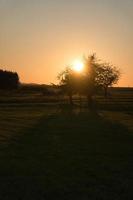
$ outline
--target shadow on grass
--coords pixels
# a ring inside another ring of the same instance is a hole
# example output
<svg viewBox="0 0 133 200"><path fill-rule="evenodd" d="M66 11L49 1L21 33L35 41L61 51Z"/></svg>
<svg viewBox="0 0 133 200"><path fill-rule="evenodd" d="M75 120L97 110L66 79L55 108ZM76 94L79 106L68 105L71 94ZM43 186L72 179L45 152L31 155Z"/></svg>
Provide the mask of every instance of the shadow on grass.
<svg viewBox="0 0 133 200"><path fill-rule="evenodd" d="M31 200L50 199L84 199L103 199L132 199L133 171L133 158L132 154L133 150L133 137L128 130L118 124L113 124L103 119L96 113L83 108L79 109L75 107L74 109L68 108L60 109L55 113L46 117L42 117L37 125L31 129L27 130L16 142L11 144L1 153L0 166L0 173L1 177L0 182L0 199L22 199Z"/></svg>

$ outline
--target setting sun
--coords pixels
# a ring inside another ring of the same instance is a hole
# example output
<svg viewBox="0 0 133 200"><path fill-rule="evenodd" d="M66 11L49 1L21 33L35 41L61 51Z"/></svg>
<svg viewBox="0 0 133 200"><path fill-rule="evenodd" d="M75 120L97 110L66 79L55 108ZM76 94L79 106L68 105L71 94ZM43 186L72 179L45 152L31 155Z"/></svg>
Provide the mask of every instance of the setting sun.
<svg viewBox="0 0 133 200"><path fill-rule="evenodd" d="M81 72L83 70L84 66L82 61L76 60L73 64L73 70L75 70L77 72Z"/></svg>

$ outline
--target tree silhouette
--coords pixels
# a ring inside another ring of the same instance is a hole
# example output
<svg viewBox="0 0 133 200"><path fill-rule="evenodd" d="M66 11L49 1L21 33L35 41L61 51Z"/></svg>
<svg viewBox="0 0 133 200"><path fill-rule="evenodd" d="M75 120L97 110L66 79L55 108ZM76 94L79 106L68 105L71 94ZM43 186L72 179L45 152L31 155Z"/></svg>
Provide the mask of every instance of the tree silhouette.
<svg viewBox="0 0 133 200"><path fill-rule="evenodd" d="M87 97L88 105L91 108L93 105L93 97L96 93L97 92L97 88L103 88L104 90L105 96L107 96L108 87L113 85L117 83L119 79L120 75L120 71L115 67L107 63L102 63L99 61L97 59L95 54L93 54L84 59L84 68L83 72L77 74L70 66L68 67L62 72L58 75L58 78L60 82L60 88L65 92L63 93L67 93L69 97L70 104L73 105L73 101L72 98L73 94L77 93L81 95L83 94L84 95Z"/></svg>
<svg viewBox="0 0 133 200"><path fill-rule="evenodd" d="M120 77L120 70L118 69L114 66L109 63L103 63L101 64L97 63L97 72L96 81L97 85L102 87L104 90L104 96L107 97L108 91L108 87L113 86L115 83L116 85Z"/></svg>
<svg viewBox="0 0 133 200"><path fill-rule="evenodd" d="M16 72L12 72L8 71L0 70L0 89L17 89L17 88L19 84L19 77L17 73Z"/></svg>
<svg viewBox="0 0 133 200"><path fill-rule="evenodd" d="M86 58L84 58L85 72L84 80L85 84L84 82L85 90L84 88L87 98L88 102L88 106L92 107L93 100L92 99L93 95L95 94L96 88L96 82L95 82L97 74L96 69L97 71L96 58L95 54L94 54L90 56L89 56Z"/></svg>
<svg viewBox="0 0 133 200"><path fill-rule="evenodd" d="M59 74L57 78L59 79L60 83L59 82L61 90L69 96L69 101L71 105L73 105L73 101L72 96L74 93L74 84L75 86L74 81L74 74L72 69L70 69L72 68L68 66L67 68L66 66L66 69L60 73Z"/></svg>
<svg viewBox="0 0 133 200"><path fill-rule="evenodd" d="M89 56L86 60L85 58L86 76L88 77L87 88L86 86L88 93L88 104L91 104L92 100L92 96L96 93L96 88L102 88L104 89L104 93L105 97L107 97L108 91L108 87L112 86L117 83L120 77L120 70L116 67L112 65L109 63L102 63L97 59L95 54L91 55L93 56Z"/></svg>

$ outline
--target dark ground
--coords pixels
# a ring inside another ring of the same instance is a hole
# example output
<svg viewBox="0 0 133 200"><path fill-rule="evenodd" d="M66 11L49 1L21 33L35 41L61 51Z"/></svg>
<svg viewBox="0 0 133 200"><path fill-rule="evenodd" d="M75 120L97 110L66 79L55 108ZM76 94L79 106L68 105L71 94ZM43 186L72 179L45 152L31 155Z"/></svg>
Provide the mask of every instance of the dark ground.
<svg viewBox="0 0 133 200"><path fill-rule="evenodd" d="M41 200L45 199L64 200L85 200L89 199L94 200L118 200L133 199L133 132L124 126L114 122L108 121L100 115L95 112L84 109L74 109L74 110L66 108L58 109L53 108L41 109L14 108L1 108L1 117L0 126L2 127L1 134L9 135L12 133L13 137L8 137L4 140L1 139L0 162L0 199L5 200L13 199L14 200Z"/></svg>

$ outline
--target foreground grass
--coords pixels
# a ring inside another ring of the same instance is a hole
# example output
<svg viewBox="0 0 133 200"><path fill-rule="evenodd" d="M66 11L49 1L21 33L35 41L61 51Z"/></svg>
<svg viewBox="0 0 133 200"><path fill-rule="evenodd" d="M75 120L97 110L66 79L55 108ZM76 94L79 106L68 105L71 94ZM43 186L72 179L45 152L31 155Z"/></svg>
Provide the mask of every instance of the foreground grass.
<svg viewBox="0 0 133 200"><path fill-rule="evenodd" d="M9 106L5 106L1 107L0 105L0 144L3 145L3 144L6 145L12 141L10 140L16 140L16 137L18 137L26 131L36 125L42 116L44 117L48 116L52 113L55 112L56 109L51 109L44 107L29 106L25 107L19 105L17 106L7 105Z"/></svg>
<svg viewBox="0 0 133 200"><path fill-rule="evenodd" d="M107 121L96 113L85 110L57 109L47 109L31 108L27 113L25 109L11 111L8 109L3 111L5 118L0 118L6 120L6 111L7 113L8 121L3 121L8 130L2 133L12 135L11 128L8 124L10 124L9 115L14 116L14 121L12 117L11 117L15 133L7 139L8 145L2 146L0 154L0 199L12 199L16 200L21 199L29 200L54 199L84 199L82 200L91 199L111 199L115 200L124 199L132 199L133 179L133 137L130 131L123 126Z"/></svg>

